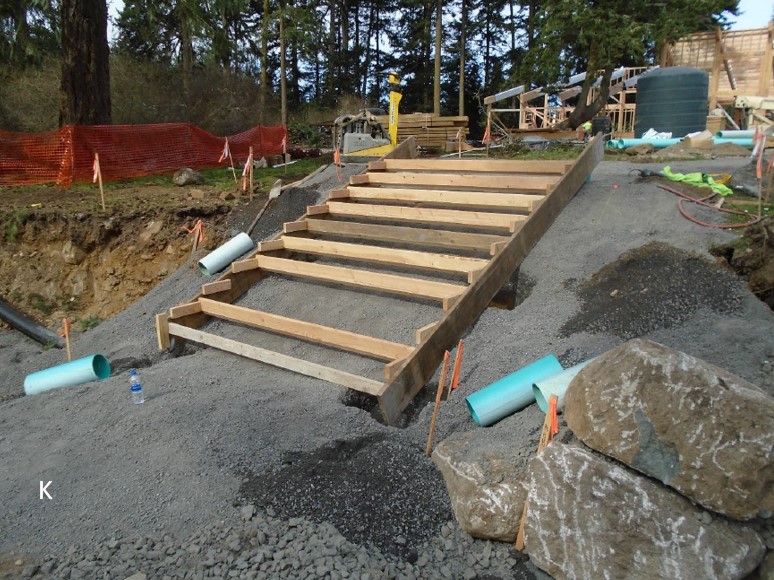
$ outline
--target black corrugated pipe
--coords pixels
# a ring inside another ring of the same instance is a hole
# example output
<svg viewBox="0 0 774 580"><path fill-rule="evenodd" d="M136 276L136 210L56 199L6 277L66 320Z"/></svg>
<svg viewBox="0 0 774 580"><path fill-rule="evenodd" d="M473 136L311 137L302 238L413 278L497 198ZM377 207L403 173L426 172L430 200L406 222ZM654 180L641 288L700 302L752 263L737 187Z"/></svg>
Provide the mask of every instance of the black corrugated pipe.
<svg viewBox="0 0 774 580"><path fill-rule="evenodd" d="M0 318L14 328L22 332L34 340L44 345L52 344L58 348L63 348L64 344L59 336L42 326L8 303L0 298Z"/></svg>

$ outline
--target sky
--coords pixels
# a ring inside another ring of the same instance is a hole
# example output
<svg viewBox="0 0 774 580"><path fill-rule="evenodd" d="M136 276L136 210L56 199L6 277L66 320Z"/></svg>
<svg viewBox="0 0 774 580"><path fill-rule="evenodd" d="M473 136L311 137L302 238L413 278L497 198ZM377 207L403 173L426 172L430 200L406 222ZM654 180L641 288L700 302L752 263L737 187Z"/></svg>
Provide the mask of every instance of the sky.
<svg viewBox="0 0 774 580"><path fill-rule="evenodd" d="M731 27L732 30L737 30L766 27L774 11L774 0L740 0L739 5L740 16L730 19L733 23Z"/></svg>

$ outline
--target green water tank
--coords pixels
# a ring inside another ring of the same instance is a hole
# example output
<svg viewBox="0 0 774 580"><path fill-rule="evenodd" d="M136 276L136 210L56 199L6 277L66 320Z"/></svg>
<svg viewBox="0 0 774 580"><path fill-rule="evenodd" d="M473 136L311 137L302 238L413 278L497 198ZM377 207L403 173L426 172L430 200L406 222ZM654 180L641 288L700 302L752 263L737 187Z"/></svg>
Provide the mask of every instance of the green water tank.
<svg viewBox="0 0 774 580"><path fill-rule="evenodd" d="M671 132L674 139L693 132L702 131L706 128L706 119L708 112L708 90L709 74L697 69L685 67L668 67L651 70L639 76L637 84L637 102L635 124L635 137L639 138L647 131L652 128L659 132Z"/></svg>

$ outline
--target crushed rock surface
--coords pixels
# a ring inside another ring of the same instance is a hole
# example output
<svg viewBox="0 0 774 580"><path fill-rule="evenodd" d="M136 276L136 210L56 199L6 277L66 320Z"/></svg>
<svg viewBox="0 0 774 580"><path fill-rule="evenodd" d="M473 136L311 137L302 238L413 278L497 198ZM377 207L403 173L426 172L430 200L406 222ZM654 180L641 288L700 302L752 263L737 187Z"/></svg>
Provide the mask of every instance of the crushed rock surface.
<svg viewBox="0 0 774 580"><path fill-rule="evenodd" d="M509 545L469 539L452 519L440 474L423 455L438 376L431 380L399 428L382 425L343 388L207 348L189 346L172 354L157 351L154 315L193 297L205 280L191 264L174 273L127 310L76 338L74 356L103 353L119 371L103 381L24 398L21 387L26 374L63 362L63 351L46 350L17 332L0 332L0 572L11 569L16 576L71 578L124 578L140 570L150 578L234 577L239 578L546 578ZM703 228L680 217L674 196L627 174L641 163L603 162L521 265L522 300L514 310L487 309L466 335L460 387L440 409L435 441L457 431L477 429L467 412L464 397L543 355L554 352L566 366L597 355L623 342L623 333L613 325L567 325L587 310L578 288L626 254L655 241L674 261L667 273L656 261L648 275L684 278L675 287L689 293L700 283L707 298L669 315L656 312L648 323L652 303L632 304L639 323L631 331L714 363L774 393L774 314L743 286L716 267L706 249L734 238L734 233ZM392 308L390 298L378 295L349 303L354 316L363 317L360 332L390 337L415 329L421 317L442 316L438 306L410 303L394 318L383 315ZM524 441L524 452L532 453L543 416L534 405L490 428L494 445L504 439ZM673 171L733 172L748 162L741 159L672 163ZM139 368L147 400L139 407L129 402L128 368ZM347 310L338 305L329 313L304 310L311 288L302 288L294 299L305 316L345 318ZM303 187L321 196L339 180L328 170ZM328 364L347 370L360 363L329 353ZM293 288L279 283L272 292L293 306ZM39 500L39 481L50 482L51 500ZM252 290L242 299L245 304L261 304L262 298ZM312 346L288 347L303 355ZM667 310L675 303L658 301ZM721 295L712 291L722 281Z"/></svg>

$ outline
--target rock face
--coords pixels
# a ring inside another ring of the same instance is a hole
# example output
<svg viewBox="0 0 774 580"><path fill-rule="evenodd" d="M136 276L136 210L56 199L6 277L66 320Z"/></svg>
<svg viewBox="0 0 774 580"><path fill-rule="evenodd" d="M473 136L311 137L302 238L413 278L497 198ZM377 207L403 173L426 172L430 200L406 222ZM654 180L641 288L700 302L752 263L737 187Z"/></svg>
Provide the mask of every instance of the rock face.
<svg viewBox="0 0 774 580"><path fill-rule="evenodd" d="M565 420L574 433L588 446L616 459L668 485L710 510L744 521L757 516L770 517L774 511L774 399L750 383L708 363L651 341L635 339L604 354L585 368L570 384L565 397Z"/></svg>
<svg viewBox="0 0 774 580"><path fill-rule="evenodd" d="M508 542L515 541L526 496L526 489L523 482L526 476L527 459L515 453L504 453L494 448L490 440L474 431L455 434L438 444L432 455L433 460L442 472L455 516L462 529L473 537Z"/></svg>
<svg viewBox="0 0 774 580"><path fill-rule="evenodd" d="M173 174L173 183L178 186L195 185L199 185L204 183L204 178L200 173L190 168L182 168Z"/></svg>
<svg viewBox="0 0 774 580"><path fill-rule="evenodd" d="M717 578L729 579L743 578L755 569L765 555L765 547L760 537L751 527L722 518L715 518L677 493L616 463L598 456L589 450L553 442L529 463L528 501L529 506L525 532L525 545L533 563L557 579L642 578L662 578L691 580Z"/></svg>

